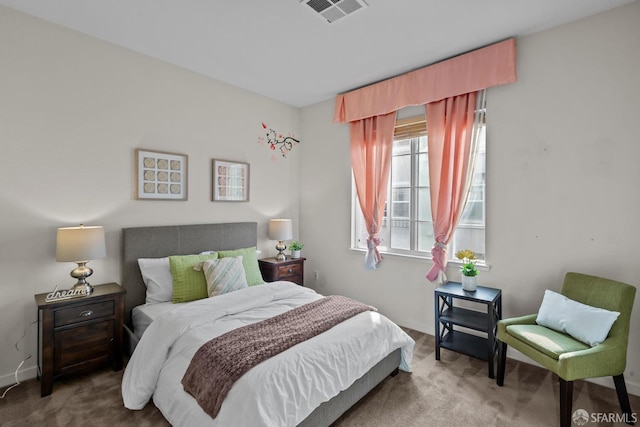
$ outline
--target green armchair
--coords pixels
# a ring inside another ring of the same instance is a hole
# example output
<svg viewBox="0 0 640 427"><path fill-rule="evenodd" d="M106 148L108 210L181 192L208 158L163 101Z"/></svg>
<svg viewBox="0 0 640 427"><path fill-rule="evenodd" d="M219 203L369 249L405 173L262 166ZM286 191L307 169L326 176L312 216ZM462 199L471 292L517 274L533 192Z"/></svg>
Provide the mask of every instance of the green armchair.
<svg viewBox="0 0 640 427"><path fill-rule="evenodd" d="M634 423L623 374L625 369L630 320L636 288L627 284L597 277L576 273L566 273L562 293L566 297L590 306L621 313L614 322L606 339L594 347L585 344L568 335L537 324L535 314L498 321L498 362L497 385L504 386L507 344L543 366L558 375L560 387L560 426L571 426L573 380L609 376L613 377L622 412L628 425Z"/></svg>

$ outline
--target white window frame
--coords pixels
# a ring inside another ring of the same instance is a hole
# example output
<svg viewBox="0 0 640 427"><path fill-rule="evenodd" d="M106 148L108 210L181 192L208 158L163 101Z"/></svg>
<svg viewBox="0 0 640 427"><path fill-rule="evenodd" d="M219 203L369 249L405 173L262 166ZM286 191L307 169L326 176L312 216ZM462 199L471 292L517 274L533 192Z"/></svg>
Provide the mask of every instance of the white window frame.
<svg viewBox="0 0 640 427"><path fill-rule="evenodd" d="M418 220L418 183L418 154L419 138L425 138L426 145L426 137L415 136L410 138L396 138L395 141L411 139L411 160L410 187L411 201L410 216L408 220L410 225L408 249L389 247L388 242L392 241L392 228L384 226L388 220L389 205L392 200L392 178L393 170L390 170L387 197L380 237L381 243L378 249L382 254L424 259L431 259L431 244L424 250L418 250L417 246L418 232L418 223L426 224L432 232L433 228L430 212L428 220ZM482 222L464 222L464 218L458 225L457 229L477 230L473 233L484 241L484 253L479 254L478 267L487 267L486 253L486 126L483 122L481 139L478 144L478 150L474 175L478 172L483 175L479 182L474 180L469 196L470 198L477 194L473 190L480 191L483 199L482 208L477 214L481 214ZM351 224L352 236L351 249L359 251L366 251L366 230L357 198L355 183L352 177L352 220ZM455 252L468 247L457 247L456 236L455 233L448 246L447 254L450 263L460 263L455 257ZM468 201L465 207L465 213L471 206ZM415 118L417 122L421 118Z"/></svg>

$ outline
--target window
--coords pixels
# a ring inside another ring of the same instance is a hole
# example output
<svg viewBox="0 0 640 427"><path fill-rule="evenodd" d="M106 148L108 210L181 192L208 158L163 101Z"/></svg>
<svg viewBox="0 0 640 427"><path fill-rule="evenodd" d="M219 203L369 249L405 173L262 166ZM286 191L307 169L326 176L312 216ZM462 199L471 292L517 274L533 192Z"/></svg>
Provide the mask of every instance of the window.
<svg viewBox="0 0 640 427"><path fill-rule="evenodd" d="M433 227L431 214L426 120L424 116L396 120L391 164L389 189L385 206L380 235L381 243L379 247L380 252L412 256L429 257L434 243ZM481 120L477 126L478 138L476 159L470 191L463 215L449 244L449 258L455 258L455 252L461 249L472 249L479 260L485 260L485 221L486 144L485 121ZM353 248L366 249L367 231L357 199L357 193L353 185Z"/></svg>

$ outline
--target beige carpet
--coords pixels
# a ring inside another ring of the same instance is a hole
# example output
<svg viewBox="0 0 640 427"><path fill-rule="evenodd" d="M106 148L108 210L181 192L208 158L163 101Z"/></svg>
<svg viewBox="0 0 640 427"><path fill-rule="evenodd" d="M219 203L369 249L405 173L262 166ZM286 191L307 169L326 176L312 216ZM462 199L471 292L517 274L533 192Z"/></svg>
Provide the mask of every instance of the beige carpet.
<svg viewBox="0 0 640 427"><path fill-rule="evenodd" d="M440 362L434 360L433 337L414 331L408 331L416 341L413 362L413 374L401 372L396 377L388 378L335 423L335 427L376 426L553 426L558 425L558 380L544 370L524 363L508 360L504 387L497 387L494 380L488 379L486 363L443 349ZM41 399L38 380L29 380L9 392L5 399L0 400L0 426L164 426L169 425L151 403L143 411L129 411L123 407L120 392L121 372L104 369L96 373L55 382L53 395ZM615 390L578 380L574 386L574 410L581 408L590 413L620 413ZM632 408L637 414L640 409L640 397L630 395ZM587 427L599 425L626 425L621 423L600 423L588 422Z"/></svg>

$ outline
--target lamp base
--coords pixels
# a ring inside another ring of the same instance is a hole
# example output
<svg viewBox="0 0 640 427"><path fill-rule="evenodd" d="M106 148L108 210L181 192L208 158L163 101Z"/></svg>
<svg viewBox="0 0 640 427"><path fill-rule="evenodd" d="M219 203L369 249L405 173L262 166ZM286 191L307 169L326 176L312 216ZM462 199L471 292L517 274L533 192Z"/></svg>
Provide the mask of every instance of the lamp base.
<svg viewBox="0 0 640 427"><path fill-rule="evenodd" d="M81 290L86 295L90 295L93 291L93 286L86 282L82 284L79 280L71 289L75 291L76 290Z"/></svg>
<svg viewBox="0 0 640 427"><path fill-rule="evenodd" d="M70 276L79 280L77 282L71 289L76 290L83 290L87 296L93 292L93 288L86 280L86 278L93 274L93 270L85 265L89 261L77 261L78 267L71 271Z"/></svg>
<svg viewBox="0 0 640 427"><path fill-rule="evenodd" d="M283 241L278 241L278 243L275 247L278 251L278 253L275 258L278 261L284 261L286 260L286 256L284 253L286 246Z"/></svg>

